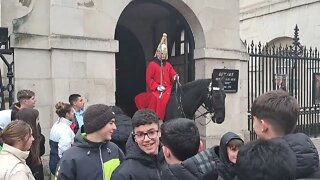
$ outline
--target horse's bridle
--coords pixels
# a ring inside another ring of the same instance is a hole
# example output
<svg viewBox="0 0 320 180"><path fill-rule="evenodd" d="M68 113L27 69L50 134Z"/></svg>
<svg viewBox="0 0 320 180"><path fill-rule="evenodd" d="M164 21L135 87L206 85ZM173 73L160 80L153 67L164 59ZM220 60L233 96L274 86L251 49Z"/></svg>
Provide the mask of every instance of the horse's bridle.
<svg viewBox="0 0 320 180"><path fill-rule="evenodd" d="M194 118L196 119L200 117L204 116L208 114L212 114L214 113L213 104L213 92L216 91L220 91L220 88L218 87L213 87L213 85L211 81L208 87L208 91L209 90L206 99L207 97L208 104L207 106L204 102L201 106L207 111L205 112L200 115Z"/></svg>
<svg viewBox="0 0 320 180"><path fill-rule="evenodd" d="M211 81L208 87L207 100L209 101L207 106L204 102L201 106L207 111L201 114L202 115L196 116L195 115L194 120L199 118L208 114L212 114L211 115L214 113L213 104L213 93L214 91L218 91L222 90L218 87L214 87L212 82ZM177 79L176 82L176 90L177 96L176 94L176 99L178 103L178 111L179 109L182 116L183 114L183 117L186 117L182 104L181 92L181 85L179 81L179 79ZM207 123L206 123L207 125L210 121ZM202 125L201 122L200 124Z"/></svg>

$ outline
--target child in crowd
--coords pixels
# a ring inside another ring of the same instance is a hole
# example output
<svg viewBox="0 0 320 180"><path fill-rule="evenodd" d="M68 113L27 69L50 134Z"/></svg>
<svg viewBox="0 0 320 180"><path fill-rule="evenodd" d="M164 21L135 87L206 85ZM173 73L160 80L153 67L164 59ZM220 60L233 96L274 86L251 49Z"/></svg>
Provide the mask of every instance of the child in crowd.
<svg viewBox="0 0 320 180"><path fill-rule="evenodd" d="M240 148L244 145L244 141L236 134L232 132L227 132L229 133L224 134L221 139L220 142L220 146L216 146L215 148L216 154L218 154L221 161L218 165L218 170L219 178L225 180L232 180L236 177L235 170L235 166L237 159L237 155Z"/></svg>
<svg viewBox="0 0 320 180"><path fill-rule="evenodd" d="M274 90L261 95L254 100L251 111L253 118L253 128L259 139L269 140L272 139L274 140L279 139L284 141L291 149L295 153L297 162L296 171L296 178L320 178L319 159L318 151L315 146L311 140L307 135L300 133L293 133L296 126L299 115L300 109L296 99L286 92L282 90Z"/></svg>

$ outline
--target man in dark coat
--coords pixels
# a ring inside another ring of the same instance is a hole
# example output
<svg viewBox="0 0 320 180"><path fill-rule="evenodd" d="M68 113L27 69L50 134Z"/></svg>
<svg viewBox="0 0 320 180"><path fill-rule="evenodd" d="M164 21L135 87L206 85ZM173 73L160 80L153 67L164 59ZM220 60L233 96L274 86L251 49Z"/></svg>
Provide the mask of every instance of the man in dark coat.
<svg viewBox="0 0 320 180"><path fill-rule="evenodd" d="M132 119L124 113L120 107L116 106L111 106L112 109L115 114L116 123L117 129L113 134L112 137L111 142L114 142L125 154L126 152L125 145L132 131Z"/></svg>
<svg viewBox="0 0 320 180"><path fill-rule="evenodd" d="M132 118L133 134L130 136L126 145L126 159L115 171L112 176L111 180L160 180L161 168L163 166L164 160L163 154L160 150L160 144L159 117L152 110L148 109L141 109L136 112Z"/></svg>

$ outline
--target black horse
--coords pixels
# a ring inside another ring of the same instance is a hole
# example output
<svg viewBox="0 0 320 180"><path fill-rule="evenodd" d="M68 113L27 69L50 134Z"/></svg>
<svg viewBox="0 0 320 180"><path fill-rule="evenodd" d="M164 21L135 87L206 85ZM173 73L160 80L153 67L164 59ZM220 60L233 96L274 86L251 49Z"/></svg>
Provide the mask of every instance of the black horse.
<svg viewBox="0 0 320 180"><path fill-rule="evenodd" d="M216 123L220 124L224 121L225 117L225 98L226 96L224 91L223 84L224 78L222 78L217 82L214 78L210 79L201 79L193 81L181 86L177 80L175 83L171 93L170 99L167 105L166 111L165 120L168 120L181 117L185 117L193 120L195 113L199 107L203 104L203 105L207 112L203 114L211 113L215 113L212 117L212 121ZM218 85L218 87L214 87L214 84Z"/></svg>

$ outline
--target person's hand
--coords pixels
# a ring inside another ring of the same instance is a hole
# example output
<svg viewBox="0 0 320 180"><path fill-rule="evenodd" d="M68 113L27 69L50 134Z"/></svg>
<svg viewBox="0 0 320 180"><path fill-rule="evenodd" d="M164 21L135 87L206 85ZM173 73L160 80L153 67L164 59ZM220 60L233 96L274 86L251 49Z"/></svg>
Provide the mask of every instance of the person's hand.
<svg viewBox="0 0 320 180"><path fill-rule="evenodd" d="M165 91L166 88L164 86L160 85L157 87L157 90L161 92Z"/></svg>

